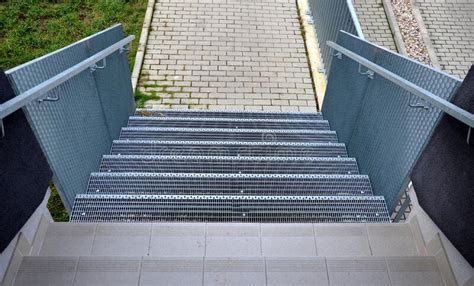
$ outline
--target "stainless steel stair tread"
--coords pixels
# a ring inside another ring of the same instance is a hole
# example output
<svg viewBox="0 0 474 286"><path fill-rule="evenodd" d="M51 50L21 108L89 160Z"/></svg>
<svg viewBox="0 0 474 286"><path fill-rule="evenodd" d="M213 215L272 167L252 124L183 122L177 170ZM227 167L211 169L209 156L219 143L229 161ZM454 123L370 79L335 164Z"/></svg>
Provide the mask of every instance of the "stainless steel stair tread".
<svg viewBox="0 0 474 286"><path fill-rule="evenodd" d="M187 156L133 155L104 155L101 164L99 172L128 172L183 173L224 173L265 174L358 174L357 161L353 158L323 157L282 157L228 156Z"/></svg>
<svg viewBox="0 0 474 286"><path fill-rule="evenodd" d="M344 143L330 143L284 142L265 142L259 141L255 142L233 141L195 141L153 140L114 140L110 154L133 155L133 154L150 155L191 155L214 156L241 156L294 157L347 157L347 152Z"/></svg>
<svg viewBox="0 0 474 286"><path fill-rule="evenodd" d="M238 222L352 222L356 223L377 222L389 222L384 198L372 196L366 197L358 196L233 196L149 195L142 196L124 195L100 195L82 194L77 196L71 217L71 222L140 222L167 221Z"/></svg>
<svg viewBox="0 0 474 286"><path fill-rule="evenodd" d="M204 173L92 173L90 179L87 192L99 194L130 194L143 195L150 194L205 195L209 194L224 195L327 195L340 196L357 195L366 196L373 195L369 179L367 175L329 175L273 174L226 174Z"/></svg>
<svg viewBox="0 0 474 286"><path fill-rule="evenodd" d="M199 117L222 118L250 118L283 119L322 119L322 114L318 112L271 112L241 111L215 110L217 111L209 110L197 110L175 109L137 109L135 113L136 116L141 116L146 117L150 116L171 117Z"/></svg>

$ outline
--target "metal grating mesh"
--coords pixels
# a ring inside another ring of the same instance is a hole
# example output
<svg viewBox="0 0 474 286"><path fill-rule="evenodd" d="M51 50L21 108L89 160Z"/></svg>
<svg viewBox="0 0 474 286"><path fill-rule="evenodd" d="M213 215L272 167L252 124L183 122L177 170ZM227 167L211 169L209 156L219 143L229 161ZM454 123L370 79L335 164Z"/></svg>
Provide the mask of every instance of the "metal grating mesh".
<svg viewBox="0 0 474 286"><path fill-rule="evenodd" d="M137 109L135 115L147 117L147 116L156 117L194 117L225 118L256 119L295 119L318 120L322 119L321 113L283 112L277 112L273 113L269 112L257 112L235 111L227 111L195 110L154 109Z"/></svg>
<svg viewBox="0 0 474 286"><path fill-rule="evenodd" d="M205 128L201 129L197 128L165 128L143 127L124 127L121 132L120 139L148 139L171 140L197 140L220 141L261 141L265 142L272 141L299 142L337 142L337 134L333 131L296 130L256 129L231 129Z"/></svg>
<svg viewBox="0 0 474 286"><path fill-rule="evenodd" d="M196 156L160 156L138 155L105 155L102 160L100 172L141 172L164 173L215 173L270 174L358 174L358 169L356 160L352 158L298 157L266 157Z"/></svg>
<svg viewBox="0 0 474 286"><path fill-rule="evenodd" d="M119 135L120 128L125 125L134 108L134 102L126 53L122 53L118 51L106 57L107 67L95 71L85 70L47 93L44 97L59 97L58 101L33 101L23 108L30 124L54 174L56 184L67 208L71 209L76 194L84 192L91 172L97 170L101 156L109 150L113 139ZM124 38L122 25L116 25L54 52L12 69L6 72L17 94L24 92L61 73L91 56L97 52L106 48Z"/></svg>
<svg viewBox="0 0 474 286"><path fill-rule="evenodd" d="M343 196L339 197L319 196L190 196L162 196L94 195L83 194L77 196L74 208L71 217L71 222L141 222L174 221L191 222L195 221L204 222L262 222L273 223L296 222L337 223L354 222L360 223L371 222L390 222L383 197Z"/></svg>
<svg viewBox="0 0 474 286"><path fill-rule="evenodd" d="M294 157L348 157L344 143L304 143L282 142L235 142L229 141L225 142L221 141L164 141L142 140L114 140L112 147L111 154L132 155L167 155L176 156L180 155L209 156L245 156Z"/></svg>
<svg viewBox="0 0 474 286"><path fill-rule="evenodd" d="M314 24L317 34L317 40L325 73L327 76L331 68L331 64L333 60L330 47L325 43L328 41L335 41L340 30L342 30L363 38L362 31L357 29L359 24L358 21L357 16L352 9L351 1L343 0L309 0L309 4L311 8L311 15L313 16L315 24Z"/></svg>
<svg viewBox="0 0 474 286"><path fill-rule="evenodd" d="M88 188L88 193L105 194L165 195L206 195L210 194L231 195L322 195L338 196L359 195L363 196L372 195L370 182L367 176L363 175L299 175L287 174L283 175L269 174L209 174L187 173L92 173Z"/></svg>
<svg viewBox="0 0 474 286"><path fill-rule="evenodd" d="M406 90L376 74L373 79L359 74L359 64L344 56L340 59L334 58L331 69L323 107L324 116L329 120L332 128L337 131L340 141L346 143L349 155L357 158L361 172L370 176L375 194L384 196L391 211L394 210L407 185L412 168L425 144L437 124L441 114L440 110L420 100ZM367 42L347 33L340 32L337 43L382 67L448 101L460 84L459 80L447 74Z"/></svg>
<svg viewBox="0 0 474 286"><path fill-rule="evenodd" d="M358 175L358 167L354 158L348 158L344 144L337 143L336 132L315 129L329 129L328 122L313 118L295 118L296 114L280 114L256 113L235 113L188 111L137 111L149 117L130 117L129 126L122 129L121 140L115 140L110 154L103 157L99 173L92 173L86 194L78 195L71 218L72 222L139 222L162 221L241 222L390 222L383 197L373 197L369 176Z"/></svg>
<svg viewBox="0 0 474 286"><path fill-rule="evenodd" d="M325 120L304 120L282 119L277 120L273 119L253 119L203 118L167 117L130 117L128 124L129 127L157 127L180 128L225 128L248 129L283 129L324 130L329 130L329 123Z"/></svg>

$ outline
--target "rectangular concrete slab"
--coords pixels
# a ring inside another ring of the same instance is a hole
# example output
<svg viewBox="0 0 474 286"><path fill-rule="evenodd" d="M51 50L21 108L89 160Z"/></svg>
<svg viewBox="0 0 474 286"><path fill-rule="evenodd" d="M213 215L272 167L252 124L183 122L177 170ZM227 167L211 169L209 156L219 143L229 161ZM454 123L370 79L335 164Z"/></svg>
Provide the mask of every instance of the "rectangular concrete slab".
<svg viewBox="0 0 474 286"><path fill-rule="evenodd" d="M206 257L256 257L261 256L260 235L260 224L223 224L207 224L206 233Z"/></svg>
<svg viewBox="0 0 474 286"><path fill-rule="evenodd" d="M31 255L37 255L39 254L45 238L47 230L49 227L50 222L51 224L51 219L46 217L45 215L42 215L34 238L30 252Z"/></svg>
<svg viewBox="0 0 474 286"><path fill-rule="evenodd" d="M178 286L185 285L202 285L203 279L203 258L193 257L191 258L143 258L141 269L140 282L139 286L170 285L168 286L174 285Z"/></svg>
<svg viewBox="0 0 474 286"><path fill-rule="evenodd" d="M344 258L339 257L335 258L326 258L330 285L359 285L363 286L368 285L375 285L379 286L386 285L390 285L390 282L386 264L384 258L372 257Z"/></svg>
<svg viewBox="0 0 474 286"><path fill-rule="evenodd" d="M138 285L141 260L141 257L119 257L115 256L111 257L105 257L95 256L93 257L81 257L77 269L74 285L79 286L106 285L114 286L123 285Z"/></svg>
<svg viewBox="0 0 474 286"><path fill-rule="evenodd" d="M242 257L240 258L206 258L204 268L204 285L248 285L246 286L255 285L266 285L265 272L265 262L263 258L248 258Z"/></svg>
<svg viewBox="0 0 474 286"><path fill-rule="evenodd" d="M39 254L43 256L81 256L90 255L96 227L96 224L78 223L51 223L48 227L44 241Z"/></svg>
<svg viewBox="0 0 474 286"><path fill-rule="evenodd" d="M266 263L267 285L278 285L282 286L287 285L329 285L326 266L326 262L324 258L266 258Z"/></svg>
<svg viewBox="0 0 474 286"><path fill-rule="evenodd" d="M371 256L371 251L369 245L367 230L365 225L345 224L336 225L336 224L327 225L323 224L315 224L314 226L316 238L316 244L318 256L327 257L350 256Z"/></svg>
<svg viewBox="0 0 474 286"><path fill-rule="evenodd" d="M419 223L417 215L413 215L410 219L409 223L411 231L412 231L415 243L418 251L420 255L424 256L427 255L426 247Z"/></svg>
<svg viewBox="0 0 474 286"><path fill-rule="evenodd" d="M316 247L314 233L312 224L261 224L261 228L262 252L263 256L286 257L316 257Z"/></svg>
<svg viewBox="0 0 474 286"><path fill-rule="evenodd" d="M401 223L397 224L367 224L367 228L369 237L369 241L373 256L415 256L419 255L416 246L409 224Z"/></svg>
<svg viewBox="0 0 474 286"><path fill-rule="evenodd" d="M14 284L16 286L29 286L34 285L43 286L56 286L54 285L62 286L73 285L74 277L77 265L78 257L62 257L40 256L31 256L29 257L24 257L17 274Z"/></svg>
<svg viewBox="0 0 474 286"><path fill-rule="evenodd" d="M160 224L153 224L152 229L152 235L150 245L150 256L158 256L162 257L167 256L184 256L191 257L189 256L203 257L205 254L205 233L206 225L203 223L195 223L191 224L185 223L168 223Z"/></svg>
<svg viewBox="0 0 474 286"><path fill-rule="evenodd" d="M445 285L440 274L437 263L434 257L386 257L390 277L392 285L441 285Z"/></svg>
<svg viewBox="0 0 474 286"><path fill-rule="evenodd" d="M92 255L99 255L106 256L110 255L127 256L144 256L148 255L149 244L151 232L151 224L137 224L116 223L112 224L99 224L96 230L96 233L92 249Z"/></svg>

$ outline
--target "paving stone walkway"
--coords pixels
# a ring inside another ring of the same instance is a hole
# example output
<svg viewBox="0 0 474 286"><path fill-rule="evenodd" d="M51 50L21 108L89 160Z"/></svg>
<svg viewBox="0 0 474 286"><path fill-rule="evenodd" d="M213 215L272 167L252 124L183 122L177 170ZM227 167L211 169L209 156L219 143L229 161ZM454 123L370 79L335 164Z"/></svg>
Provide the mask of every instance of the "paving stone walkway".
<svg viewBox="0 0 474 286"><path fill-rule="evenodd" d="M472 64L474 64L474 0L416 0L415 4L418 6L425 25L428 31L430 39L434 48L442 69L461 78L464 78Z"/></svg>
<svg viewBox="0 0 474 286"><path fill-rule="evenodd" d="M147 106L166 108L198 108L267 111L316 111L316 104L304 45L295 0L157 0L154 13L139 84L139 90L162 97L158 100L148 101Z"/></svg>
<svg viewBox="0 0 474 286"><path fill-rule="evenodd" d="M387 48L393 51L397 51L396 46L385 11L383 5L382 0L353 0L353 4L362 29L362 31L366 39L374 43Z"/></svg>

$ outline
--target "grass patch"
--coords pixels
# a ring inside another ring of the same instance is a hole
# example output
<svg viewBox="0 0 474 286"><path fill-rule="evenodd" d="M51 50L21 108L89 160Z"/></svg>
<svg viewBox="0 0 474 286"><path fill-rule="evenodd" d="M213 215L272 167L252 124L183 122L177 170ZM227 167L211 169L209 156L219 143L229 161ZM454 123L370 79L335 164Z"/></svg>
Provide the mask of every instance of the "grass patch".
<svg viewBox="0 0 474 286"><path fill-rule="evenodd" d="M148 100L160 100L161 98L160 96L156 95L156 92L151 92L151 94L147 94L137 89L135 92L135 97L136 107L139 108L144 108L145 104Z"/></svg>
<svg viewBox="0 0 474 286"><path fill-rule="evenodd" d="M12 0L5 2L0 2L0 68L9 69L72 43L111 26L116 23L123 23L126 36L132 34L136 36L128 55L131 68L134 61L147 4L147 0L51 0L47 1L41 0Z"/></svg>
<svg viewBox="0 0 474 286"><path fill-rule="evenodd" d="M47 205L48 208L54 221L59 222L65 222L69 221L69 215L64 206L54 184L50 183L51 194Z"/></svg>
<svg viewBox="0 0 474 286"><path fill-rule="evenodd" d="M147 0L17 0L0 2L0 69L9 69L63 47L118 23L122 23L126 35L135 35L136 39L132 43L128 56L129 64L132 70L147 4ZM51 184L51 194L48 204L48 208L55 221L69 221L69 216L61 200L56 188ZM144 97L139 95L140 104L144 105Z"/></svg>

